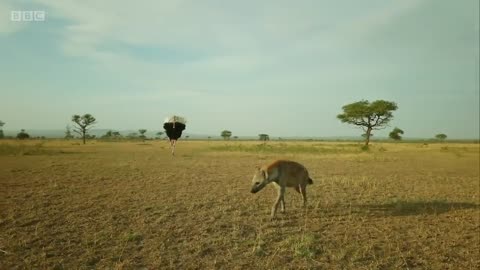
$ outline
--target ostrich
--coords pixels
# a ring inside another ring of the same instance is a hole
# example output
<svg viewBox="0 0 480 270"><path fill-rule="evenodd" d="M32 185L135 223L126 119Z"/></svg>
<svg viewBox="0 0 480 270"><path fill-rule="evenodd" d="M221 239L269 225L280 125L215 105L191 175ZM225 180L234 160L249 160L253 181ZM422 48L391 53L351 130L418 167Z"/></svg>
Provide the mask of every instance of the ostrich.
<svg viewBox="0 0 480 270"><path fill-rule="evenodd" d="M168 117L165 119L163 127L165 130L170 142L171 151L172 155L175 155L175 151L176 141L181 137L182 133L182 132L186 127L186 122L185 118L178 116L175 115Z"/></svg>

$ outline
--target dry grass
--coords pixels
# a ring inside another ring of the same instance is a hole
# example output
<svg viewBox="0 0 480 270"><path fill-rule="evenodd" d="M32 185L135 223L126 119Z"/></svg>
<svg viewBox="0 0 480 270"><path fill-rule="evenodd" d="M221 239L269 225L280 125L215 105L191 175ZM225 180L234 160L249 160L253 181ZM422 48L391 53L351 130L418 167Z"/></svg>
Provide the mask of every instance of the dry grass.
<svg viewBox="0 0 480 270"><path fill-rule="evenodd" d="M136 269L140 268L203 269L271 269L275 268L320 269L480 269L479 144L376 144L367 152L359 151L356 144L305 142L271 143L257 152L257 142L234 143L179 141L176 157L170 157L166 142L151 142L147 144L92 142L84 146L70 141L49 141L39 145L37 141L20 145L16 142L1 143L0 149L0 269L30 268L37 269ZM292 190L286 190L287 212L274 221L269 221L269 211L275 196L275 189L268 188L255 195L248 193L254 166L278 158L289 158L305 164L314 180L314 185L308 187L309 203L306 209L301 208L301 197ZM27 151L15 149L23 146Z"/></svg>

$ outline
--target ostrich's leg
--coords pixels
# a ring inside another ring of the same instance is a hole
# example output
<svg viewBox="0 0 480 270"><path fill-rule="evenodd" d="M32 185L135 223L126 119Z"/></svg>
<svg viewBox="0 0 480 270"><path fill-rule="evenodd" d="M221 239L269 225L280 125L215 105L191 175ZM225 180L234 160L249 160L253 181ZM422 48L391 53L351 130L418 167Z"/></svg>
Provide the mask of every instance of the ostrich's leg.
<svg viewBox="0 0 480 270"><path fill-rule="evenodd" d="M172 143L172 155L175 155L175 152L176 140L173 140Z"/></svg>
<svg viewBox="0 0 480 270"><path fill-rule="evenodd" d="M170 144L170 149L173 155L173 145L174 141L171 139L169 140Z"/></svg>

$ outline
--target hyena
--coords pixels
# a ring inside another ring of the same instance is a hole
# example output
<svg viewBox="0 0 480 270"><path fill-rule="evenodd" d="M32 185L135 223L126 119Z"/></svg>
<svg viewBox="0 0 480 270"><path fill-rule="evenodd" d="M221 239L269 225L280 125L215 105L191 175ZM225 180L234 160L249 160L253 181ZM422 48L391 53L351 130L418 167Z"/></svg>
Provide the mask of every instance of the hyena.
<svg viewBox="0 0 480 270"><path fill-rule="evenodd" d="M273 182L278 191L278 196L271 210L271 219L275 219L276 212L279 204L281 203L281 211L285 212L285 205L284 196L286 187L292 187L302 195L304 208L307 202L306 193L306 186L313 183L306 168L297 162L285 160L278 160L270 164L261 167L257 167L257 169L252 180L253 185L251 189L251 193L256 193L270 183Z"/></svg>

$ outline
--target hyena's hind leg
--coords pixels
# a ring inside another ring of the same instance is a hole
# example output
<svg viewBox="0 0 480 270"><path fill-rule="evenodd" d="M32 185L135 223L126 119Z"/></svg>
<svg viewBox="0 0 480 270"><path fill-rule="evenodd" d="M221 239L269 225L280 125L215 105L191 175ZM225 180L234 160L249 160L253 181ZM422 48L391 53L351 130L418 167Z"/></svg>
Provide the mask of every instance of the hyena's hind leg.
<svg viewBox="0 0 480 270"><path fill-rule="evenodd" d="M303 202L303 207L306 207L307 202L307 198L306 189L307 184L302 184L300 185L299 185L301 196L302 194Z"/></svg>
<svg viewBox="0 0 480 270"><path fill-rule="evenodd" d="M281 202L280 200L281 208L281 212L284 213L285 213L285 202L284 197L285 189L284 187L283 193L281 197ZM280 194L281 190L281 188L278 184L277 186L277 190Z"/></svg>

